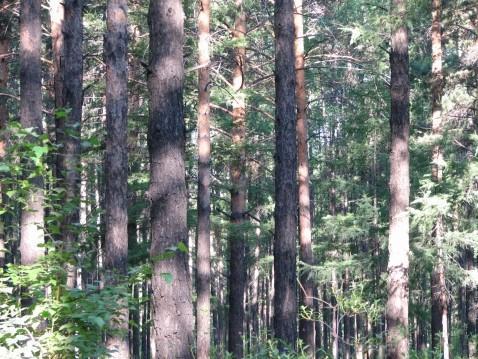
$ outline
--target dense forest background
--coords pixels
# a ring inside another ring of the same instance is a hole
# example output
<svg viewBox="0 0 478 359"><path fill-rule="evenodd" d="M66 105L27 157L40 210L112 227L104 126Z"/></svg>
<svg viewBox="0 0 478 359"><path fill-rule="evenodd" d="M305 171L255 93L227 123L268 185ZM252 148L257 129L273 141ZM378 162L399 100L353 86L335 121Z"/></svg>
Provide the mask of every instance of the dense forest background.
<svg viewBox="0 0 478 359"><path fill-rule="evenodd" d="M0 5L0 353L6 358L196 358L476 358L478 354L478 4L476 0L197 0L103 0L1 0Z"/></svg>

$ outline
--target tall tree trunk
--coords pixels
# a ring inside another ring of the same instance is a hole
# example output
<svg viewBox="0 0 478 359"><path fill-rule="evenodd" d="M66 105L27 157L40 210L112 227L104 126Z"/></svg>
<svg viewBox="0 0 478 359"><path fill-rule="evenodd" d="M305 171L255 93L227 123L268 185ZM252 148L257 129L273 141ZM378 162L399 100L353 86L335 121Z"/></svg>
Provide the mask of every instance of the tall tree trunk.
<svg viewBox="0 0 478 359"><path fill-rule="evenodd" d="M82 14L83 6L82 0L65 0L64 5L64 19L62 31L64 44L64 64L59 66L60 73L55 78L55 91L63 91L62 95L58 94L58 102L70 111L55 115L57 130L57 141L60 146L57 162L57 173L60 183L65 187L64 202L64 217L61 224L65 248L71 253L79 235L73 225L79 223L80 175L80 133L82 113L83 91L83 54L82 50L83 34ZM67 267L68 272L67 285L70 289L76 286L76 267L72 260ZM61 47L57 42L55 46Z"/></svg>
<svg viewBox="0 0 478 359"><path fill-rule="evenodd" d="M105 257L106 280L108 284L113 285L122 281L127 274L128 261L128 221L127 198L128 160L127 152L128 136L127 118L128 108L128 72L127 51L128 47L127 18L127 0L108 0L107 7L107 30L104 43L104 54L106 65L106 144L105 167ZM121 303L120 317L112 324L114 328L119 330L121 334L114 336L109 336L106 343L109 350L114 350L113 357L118 358L129 358L128 321L129 315L126 300Z"/></svg>
<svg viewBox="0 0 478 359"><path fill-rule="evenodd" d="M10 50L10 16L8 16L6 5L4 5L5 9L0 10L0 36L0 91L4 92L8 85L9 72L8 63L8 58ZM4 267L6 255L5 248L5 215L2 215L0 219L0 269ZM0 131L5 130L8 122L8 116L9 116L7 104L7 97L0 96ZM6 151L6 139L2 137L0 140L0 159L4 158ZM5 189L2 183L0 187L0 200L3 204L5 195Z"/></svg>
<svg viewBox="0 0 478 359"><path fill-rule="evenodd" d="M150 185L148 195L151 202L151 257L154 263L152 281L152 309L154 350L152 356L156 358L192 358L193 330L193 311L191 287L188 265L187 243L188 239L187 220L187 198L185 178L184 148L185 144L185 125L183 115L183 83L184 79L183 56L183 22L184 16L181 0L150 0L148 20L150 31L150 61L148 75L148 85L150 96L150 117L148 133L148 143L150 158Z"/></svg>
<svg viewBox="0 0 478 359"><path fill-rule="evenodd" d="M438 257L431 278L431 294L432 298L431 319L432 348L435 350L441 350L445 359L449 359L448 332L448 310L443 252L444 223L442 215L438 215L433 231L433 235ZM443 88L442 59L441 13L441 0L432 0L432 26L431 30L432 48L432 131L436 141L439 142L443 134L442 105L441 103ZM438 184L442 181L443 173L443 151L439 143L436 143L433 150L432 180Z"/></svg>
<svg viewBox="0 0 478 359"><path fill-rule="evenodd" d="M409 152L408 148L409 134L409 67L408 44L408 31L405 24L406 0L393 0L392 7L392 14L394 25L391 38L390 66L391 70L391 116L390 120L391 132L390 177L390 213L388 278L387 282L388 298L386 307L387 333L387 359L408 358L408 277L409 261L408 257L409 245L409 218L408 211L410 186L409 181Z"/></svg>
<svg viewBox="0 0 478 359"><path fill-rule="evenodd" d="M245 54L244 40L246 33L246 16L243 9L243 0L236 0L236 15L233 36L239 45L234 48L234 66L232 82L234 93L232 116L233 124L232 141L235 152L230 168L231 184L231 217L232 229L230 235L229 312L228 350L237 358L243 358L244 312L244 293L246 285L245 248L245 231L241 227L245 221L246 209L246 177L245 173L246 159L245 147L246 121L245 99L243 93L245 80L244 76L246 59Z"/></svg>
<svg viewBox="0 0 478 359"><path fill-rule="evenodd" d="M295 56L296 86L295 90L297 105L297 121L296 126L297 130L298 170L299 226L300 257L301 261L307 265L314 265L314 258L312 248L310 196L309 181L308 141L307 104L307 100L305 78L305 74L303 20L303 5L302 0L294 0L295 9L294 14L295 42ZM314 307L314 284L306 270L302 272L300 278L300 304L312 319L300 318L299 323L299 336L306 347L306 351L309 357L315 357L315 323L313 319Z"/></svg>
<svg viewBox="0 0 478 359"><path fill-rule="evenodd" d="M198 201L197 205L198 211L197 248L197 277L196 281L197 291L196 323L197 341L197 359L209 359L211 336L211 307L210 303L211 283L210 240L210 213L211 209L210 198L210 162L211 158L210 127L209 119L210 115L209 92L209 50L210 4L209 0L201 0L198 21L198 35L199 39L198 48L199 55L198 90L199 101L198 106Z"/></svg>
<svg viewBox="0 0 478 359"><path fill-rule="evenodd" d="M41 43L41 21L40 17L41 5L41 0L22 0L20 13L20 123L25 128L33 128L37 135L43 133L42 118L41 67L40 59ZM42 177L36 177L31 180L32 187L29 191L21 214L20 251L22 265L29 265L37 262L44 253L44 249L39 247L44 241L44 193ZM30 141L35 141L34 137L30 137Z"/></svg>
<svg viewBox="0 0 478 359"><path fill-rule="evenodd" d="M274 271L275 275L274 286L275 290L274 303L274 336L281 341L280 345L283 349L285 343L292 348L296 347L297 329L297 309L296 256L297 210L297 186L296 181L297 159L296 132L296 116L294 50L294 24L293 20L294 6L293 0L276 0L275 5L274 23L275 41L275 77L276 95L275 99L276 111L276 121L275 126L276 136L275 171L275 212Z"/></svg>

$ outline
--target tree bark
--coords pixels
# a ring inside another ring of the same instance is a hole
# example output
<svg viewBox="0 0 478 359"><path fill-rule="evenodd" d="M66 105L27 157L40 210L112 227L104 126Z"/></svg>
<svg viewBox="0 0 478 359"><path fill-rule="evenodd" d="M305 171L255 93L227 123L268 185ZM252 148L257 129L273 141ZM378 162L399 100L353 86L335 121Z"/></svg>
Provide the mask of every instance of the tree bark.
<svg viewBox="0 0 478 359"><path fill-rule="evenodd" d="M312 249L311 220L309 177L308 142L307 101L305 74L303 20L303 4L302 0L294 0L295 9L294 14L295 42L294 50L295 52L295 64L297 113L296 128L297 132L298 168L299 228L300 256L301 261L307 265L314 265L314 258ZM306 312L313 318L314 308L314 284L312 280L308 278L309 274L305 271L300 275L300 304ZM315 357L315 324L314 319L300 318L299 323L299 336L303 343L306 347L306 351L309 357Z"/></svg>
<svg viewBox="0 0 478 359"><path fill-rule="evenodd" d="M293 0L276 0L275 5L274 22L275 42L275 82L276 92L275 99L276 109L275 118L276 141L275 164L275 210L274 214L275 224L274 259L274 271L275 275L274 286L275 290L274 303L274 333L282 350L287 344L292 350L296 347L297 329L296 323L297 319L296 249L297 223L297 186L296 181L297 159L296 132L296 115L294 49L294 24L293 20L294 6Z"/></svg>
<svg viewBox="0 0 478 359"><path fill-rule="evenodd" d="M43 133L42 118L41 67L40 59L41 45L41 21L40 17L41 5L41 0L22 0L20 13L20 123L25 128L33 128L37 135ZM21 264L28 265L36 263L44 253L44 249L39 247L44 241L44 193L42 177L36 177L31 180L32 187L27 195L26 202L21 214L20 248ZM36 141L32 136L28 141Z"/></svg>
<svg viewBox="0 0 478 359"><path fill-rule="evenodd" d="M405 24L406 0L393 0L392 7L392 20L394 25L392 30L390 59L391 77L391 116L390 120L391 132L390 177L390 212L388 278L387 282L388 298L386 309L386 317L388 330L386 339L387 345L387 359L408 358L408 279L409 261L408 257L409 247L409 216L408 212L409 200L409 152L408 148L409 136L409 67L408 44L408 31Z"/></svg>
<svg viewBox="0 0 478 359"><path fill-rule="evenodd" d="M127 51L128 47L127 18L127 0L108 0L106 13L107 30L104 43L104 54L106 65L106 140L105 173L105 254L106 283L110 285L121 283L127 274L128 266L128 221L127 198L128 162L127 152L128 136L127 116L128 110L128 72ZM120 315L113 324L114 328L121 332L117 335L108 337L106 342L108 350L114 350L112 357L117 358L129 358L128 321L129 315L126 301L121 303Z"/></svg>
<svg viewBox="0 0 478 359"><path fill-rule="evenodd" d="M244 313L244 293L246 286L245 243L245 232L242 226L245 222L246 204L246 177L245 173L246 159L245 147L246 119L245 98L243 93L245 80L244 76L246 56L244 42L246 31L246 16L243 9L243 0L237 0L235 24L233 32L233 37L238 43L234 49L234 66L232 83L234 92L232 116L233 123L232 136L232 142L235 153L234 153L230 169L231 185L231 217L230 250L229 305L229 334L228 350L233 354L234 358L243 358Z"/></svg>
<svg viewBox="0 0 478 359"><path fill-rule="evenodd" d="M443 254L443 247L444 225L442 216L438 214L433 231L434 242L437 250L437 262L433 270L431 278L431 294L432 298L431 319L431 324L432 346L433 350L441 350L444 359L449 359L448 330L448 302L446 289L445 268ZM443 133L442 106L441 101L443 89L442 58L441 13L441 0L432 0L432 26L431 30L432 48L432 132L437 142L441 140ZM443 151L439 143L436 143L433 149L432 180L438 184L442 181L443 173Z"/></svg>
<svg viewBox="0 0 478 359"><path fill-rule="evenodd" d="M211 209L210 198L210 163L211 159L210 126L209 119L210 115L209 92L209 50L210 4L209 0L201 0L198 21L198 52L199 57L198 66L198 148L198 200L197 204L198 212L197 247L197 277L196 281L197 291L196 323L197 341L197 359L209 359L211 336L211 307L210 303L211 283L210 240L210 213Z"/></svg>
<svg viewBox="0 0 478 359"><path fill-rule="evenodd" d="M150 0L148 20L150 31L150 62L148 72L148 85L150 96L150 117L148 133L148 143L150 158L150 185L148 195L151 202L151 257L153 261L152 292L152 309L154 350L152 356L156 358L192 358L193 328L193 313L191 284L188 267L188 254L186 248L188 242L187 217L187 198L185 178L184 148L185 142L185 127L183 115L183 83L184 79L183 56L183 20L184 16L181 0Z"/></svg>

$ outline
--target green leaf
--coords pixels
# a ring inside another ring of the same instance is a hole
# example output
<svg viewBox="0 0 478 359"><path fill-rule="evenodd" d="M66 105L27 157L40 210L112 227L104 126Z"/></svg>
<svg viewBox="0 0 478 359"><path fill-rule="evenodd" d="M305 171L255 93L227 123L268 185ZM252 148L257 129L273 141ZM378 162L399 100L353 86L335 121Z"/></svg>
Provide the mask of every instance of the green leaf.
<svg viewBox="0 0 478 359"><path fill-rule="evenodd" d="M186 255L188 252L188 248L183 242L179 242L177 245L177 249L181 252L185 253Z"/></svg>
<svg viewBox="0 0 478 359"><path fill-rule="evenodd" d="M0 172L5 172L3 173L10 172L10 167L6 164L2 163L1 165L0 163Z"/></svg>
<svg viewBox="0 0 478 359"><path fill-rule="evenodd" d="M173 280L173 275L170 273L161 273L160 275L162 279L166 281L168 284L172 284Z"/></svg>

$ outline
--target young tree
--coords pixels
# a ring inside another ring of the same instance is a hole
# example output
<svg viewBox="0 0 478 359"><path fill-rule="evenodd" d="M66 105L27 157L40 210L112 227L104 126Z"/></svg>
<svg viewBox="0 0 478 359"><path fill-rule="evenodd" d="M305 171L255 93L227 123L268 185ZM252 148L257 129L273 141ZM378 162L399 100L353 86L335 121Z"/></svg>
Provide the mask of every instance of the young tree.
<svg viewBox="0 0 478 359"><path fill-rule="evenodd" d="M211 209L210 196L210 165L211 157L210 128L209 119L210 115L209 92L209 73L210 59L209 54L210 0L201 0L198 19L198 61L198 143L198 200L197 204L198 212L197 247L197 306L196 310L197 354L198 359L209 359L210 352L211 330L210 307L211 279L210 246L210 213Z"/></svg>
<svg viewBox="0 0 478 359"><path fill-rule="evenodd" d="M275 210L274 214L275 228L274 253L274 288L275 292L274 303L274 335L280 342L281 347L286 345L295 348L297 335L296 262L297 208L297 186L296 181L297 159L296 132L296 116L294 42L294 23L293 19L294 7L294 0L279 0L275 1L274 18L275 48L275 104L276 108L275 117L276 144L275 161Z"/></svg>
<svg viewBox="0 0 478 359"><path fill-rule="evenodd" d="M40 60L41 40L41 21L40 17L41 5L41 0L21 0L20 11L20 123L25 128L32 128L38 136L43 132L42 117L41 66ZM28 193L21 215L20 244L21 264L28 265L37 262L44 253L44 249L39 247L44 241L44 198L43 179L37 176L30 180L31 188ZM34 141L34 137L29 138Z"/></svg>
<svg viewBox="0 0 478 359"><path fill-rule="evenodd" d="M302 0L294 0L294 15L295 39L294 52L295 50L295 63L297 115L296 125L297 133L298 181L299 217L299 229L300 257L301 261L307 265L314 265L314 260L312 246L310 197L309 178L307 103L307 97L305 79L305 71L303 19L303 4ZM300 277L300 304L309 315L314 312L314 282L308 278L308 273L302 273ZM315 355L315 341L316 337L315 328L315 322L306 318L300 318L299 323L299 336L306 346L308 355L312 357Z"/></svg>
<svg viewBox="0 0 478 359"><path fill-rule="evenodd" d="M444 359L449 359L448 332L448 303L445 276L445 268L443 254L444 223L442 215L438 215L433 231L433 235L438 256L436 265L432 272L431 283L432 305L431 311L432 313L431 323L432 347L435 350L442 350ZM441 0L432 0L432 26L431 30L432 48L432 130L437 142L441 140L443 133L442 106L441 102L443 89L442 56L441 13ZM443 151L440 144L436 143L433 149L432 179L438 184L442 181L443 175Z"/></svg>
<svg viewBox="0 0 478 359"><path fill-rule="evenodd" d="M193 328L193 315L191 285L188 268L187 241L187 196L185 180L184 144L185 128L183 113L183 82L184 78L183 55L183 12L181 0L151 0L148 17L150 32L150 61L148 71L148 86L150 94L150 117L148 133L148 144L150 156L150 185L148 194L151 202L151 257L153 261L152 294L153 339L155 351L152 357L167 358L192 358Z"/></svg>
<svg viewBox="0 0 478 359"><path fill-rule="evenodd" d="M246 200L247 186L245 170L246 162L245 144L246 126L246 117L245 100L243 91L245 79L244 75L246 56L245 44L246 28L246 17L243 7L243 0L236 0L236 15L233 36L236 42L234 50L234 66L232 82L234 92L232 116L233 123L232 138L234 153L230 168L231 186L231 215L232 231L230 235L230 259L229 288L229 343L228 348L235 358L243 357L244 295L246 276L245 253L245 232L241 226L245 223L246 209Z"/></svg>
<svg viewBox="0 0 478 359"><path fill-rule="evenodd" d="M387 288L388 292L388 299L386 307L387 335L387 358L408 358L408 279L409 261L408 257L409 245L409 216L408 212L410 188L409 179L409 93L410 89L409 80L408 31L405 23L406 9L406 0L392 0L392 27L390 60L391 78L390 86L391 100L391 116L390 120L391 134L390 161L390 186L389 241L388 245L389 253Z"/></svg>
<svg viewBox="0 0 478 359"><path fill-rule="evenodd" d="M107 30L104 45L104 54L106 65L106 145L105 168L105 267L107 271L106 279L109 284L118 283L118 279L127 277L128 267L128 214L127 207L128 167L127 142L128 136L127 116L128 110L128 69L127 52L128 48L127 17L127 0L109 0L107 4ZM114 350L113 358L129 358L128 321L128 304L123 302L124 306L121 310L121 316L113 326L122 331L121 335L107 338L107 348Z"/></svg>

